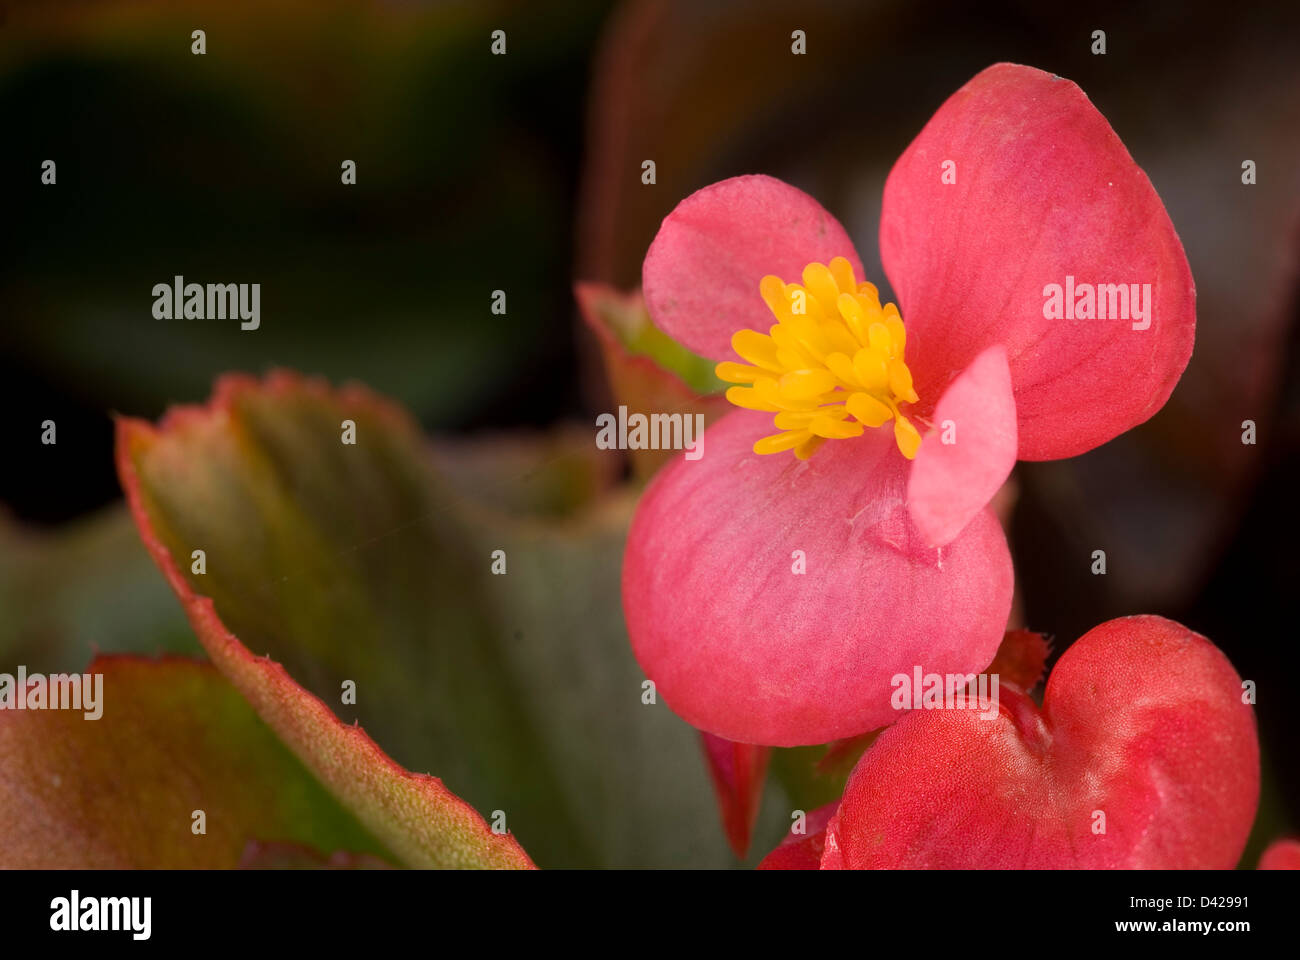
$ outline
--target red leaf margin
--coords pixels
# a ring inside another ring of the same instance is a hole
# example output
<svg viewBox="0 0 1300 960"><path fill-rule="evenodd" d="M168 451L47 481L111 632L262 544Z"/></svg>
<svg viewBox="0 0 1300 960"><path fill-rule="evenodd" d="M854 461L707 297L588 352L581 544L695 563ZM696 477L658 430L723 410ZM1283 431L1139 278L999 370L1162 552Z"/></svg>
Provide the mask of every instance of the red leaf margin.
<svg viewBox="0 0 1300 960"><path fill-rule="evenodd" d="M494 834L478 812L433 776L410 772L392 760L360 726L344 724L321 699L297 684L279 662L252 654L219 618L211 598L195 593L152 528L132 454L186 424L231 416L234 400L245 391L260 391L271 395L302 391L363 406L404 432L417 431L407 413L361 385L350 383L336 390L320 380L277 369L261 381L244 373L220 376L208 404L172 407L157 426L136 418L115 416L115 457L120 483L144 545L178 597L194 631L213 662L308 769L390 849L411 866L535 869L534 864L512 834ZM466 842L458 847L445 842L446 834L454 832Z"/></svg>

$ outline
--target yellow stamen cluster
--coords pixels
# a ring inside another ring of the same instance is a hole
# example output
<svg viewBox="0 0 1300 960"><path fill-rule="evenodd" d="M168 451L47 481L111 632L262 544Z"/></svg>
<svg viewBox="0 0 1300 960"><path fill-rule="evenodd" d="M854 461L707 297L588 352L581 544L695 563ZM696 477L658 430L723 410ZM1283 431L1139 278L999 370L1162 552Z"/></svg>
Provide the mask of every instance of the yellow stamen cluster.
<svg viewBox="0 0 1300 960"><path fill-rule="evenodd" d="M894 303L881 306L876 286L868 282L857 283L851 263L838 256L828 264L813 262L804 267L801 284L787 284L775 275L764 276L759 290L777 321L766 335L746 328L732 335L733 350L751 365L732 362L719 363L715 371L722 380L739 385L726 390L727 400L743 408L775 413L774 424L781 432L758 440L752 449L760 455L792 450L799 459L809 458L827 440L862 436L865 427L880 427L892 418L897 447L908 460L914 458L922 440L917 430L899 410L899 404L918 402L910 371L904 361L905 327Z"/></svg>

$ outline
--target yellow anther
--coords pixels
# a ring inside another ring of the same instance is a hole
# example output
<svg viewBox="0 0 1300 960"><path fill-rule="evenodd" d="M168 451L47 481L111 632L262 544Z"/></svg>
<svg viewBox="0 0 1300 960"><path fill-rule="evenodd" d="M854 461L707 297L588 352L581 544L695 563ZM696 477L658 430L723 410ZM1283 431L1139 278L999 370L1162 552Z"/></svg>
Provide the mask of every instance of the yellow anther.
<svg viewBox="0 0 1300 960"><path fill-rule="evenodd" d="M758 368L732 362L719 363L716 369L719 378L731 383L752 383L766 372Z"/></svg>
<svg viewBox="0 0 1300 960"><path fill-rule="evenodd" d="M893 410L889 406L867 393L854 393L846 403L846 407L851 414L861 422L870 427L879 427L889 420L893 415Z"/></svg>
<svg viewBox="0 0 1300 960"><path fill-rule="evenodd" d="M793 371L784 375L779 382L782 395L793 400L804 401L817 398L834 389L837 384L837 378L828 369L804 369Z"/></svg>
<svg viewBox="0 0 1300 960"><path fill-rule="evenodd" d="M891 360L888 366L890 387L896 397L901 398L902 402L915 403L919 399L913 387L912 378L909 370L901 360Z"/></svg>
<svg viewBox="0 0 1300 960"><path fill-rule="evenodd" d="M889 357L891 347L891 339L887 328L884 323L877 322L871 324L868 330L868 345L873 352L882 357Z"/></svg>
<svg viewBox="0 0 1300 960"><path fill-rule="evenodd" d="M898 414L895 418L894 434L896 442L903 455L909 459L914 459L921 443L921 438L919 433L909 420Z"/></svg>
<svg viewBox="0 0 1300 960"><path fill-rule="evenodd" d="M752 364L767 370L779 373L783 368L777 359L777 348L771 338L752 330L743 329L732 335L732 346L738 355ZM729 379L721 372L717 375L725 380Z"/></svg>
<svg viewBox="0 0 1300 960"><path fill-rule="evenodd" d="M835 257L830 262L828 266L839 291L851 292L857 290L857 284L853 268L850 262L845 257Z"/></svg>
<svg viewBox="0 0 1300 960"><path fill-rule="evenodd" d="M825 438L814 436L809 436L805 439L800 440L794 449L795 457L801 460L807 460L816 452L825 441Z"/></svg>
<svg viewBox="0 0 1300 960"><path fill-rule="evenodd" d="M864 432L862 424L854 421L839 419L831 415L822 414L814 418L811 422L809 428L815 435L829 439L842 439L860 436Z"/></svg>
<svg viewBox="0 0 1300 960"><path fill-rule="evenodd" d="M884 322L890 334L892 355L902 358L906 341L906 332L902 320L896 315L887 314Z"/></svg>
<svg viewBox="0 0 1300 960"><path fill-rule="evenodd" d="M866 345L868 338L867 330L870 324L866 309L859 298L849 293L841 293L837 299L837 303L840 314L845 323L846 327L853 337L855 342L855 347Z"/></svg>
<svg viewBox="0 0 1300 960"><path fill-rule="evenodd" d="M761 454L775 453L793 449L800 443L812 437L811 431L805 430L799 431L788 431L765 437L755 442L754 451Z"/></svg>
<svg viewBox="0 0 1300 960"><path fill-rule="evenodd" d="M823 264L814 262L807 265L803 271L803 280L805 288L815 297L819 305L835 306L840 292L836 281L829 267Z"/></svg>
<svg viewBox="0 0 1300 960"><path fill-rule="evenodd" d="M766 454L792 450L798 459L808 459L828 439L850 439L893 420L895 440L904 457L914 458L922 440L914 425L899 411L899 404L919 402L905 358L906 330L896 305L880 303L877 288L867 281L858 282L850 261L838 256L826 264L810 262L801 273L802 283L787 283L773 274L762 278L758 290L776 321L767 335L753 330L739 330L732 338L733 349L749 365L730 361L717 364L717 376L734 385L725 393L729 401L744 408L773 413L775 425L781 432L754 443L755 453Z"/></svg>
<svg viewBox="0 0 1300 960"><path fill-rule="evenodd" d="M855 354L853 365L858 383L869 392L880 393L885 389L889 382L887 362L883 356L869 348L862 348Z"/></svg>
<svg viewBox="0 0 1300 960"><path fill-rule="evenodd" d="M725 396L729 402L743 408L766 412L777 412L779 408L761 398L756 389L743 387L732 387L727 389Z"/></svg>
<svg viewBox="0 0 1300 960"><path fill-rule="evenodd" d="M847 354L837 352L826 356L826 364L828 368L842 383L856 383L857 377L853 362Z"/></svg>

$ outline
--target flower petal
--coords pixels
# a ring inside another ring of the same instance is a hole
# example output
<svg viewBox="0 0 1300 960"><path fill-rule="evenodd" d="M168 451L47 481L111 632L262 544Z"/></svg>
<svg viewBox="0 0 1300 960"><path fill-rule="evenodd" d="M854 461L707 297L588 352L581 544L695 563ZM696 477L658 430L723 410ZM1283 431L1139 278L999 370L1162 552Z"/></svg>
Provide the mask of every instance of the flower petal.
<svg viewBox="0 0 1300 960"><path fill-rule="evenodd" d="M828 822L835 813L839 805L837 801L807 813L803 826L803 834L788 833L778 846L771 851L758 865L757 870L820 870Z"/></svg>
<svg viewBox="0 0 1300 960"><path fill-rule="evenodd" d="M853 772L825 842L822 868L1048 869L1053 868L1162 869L1230 869L1238 863L1254 820L1259 792L1259 752L1253 709L1242 701L1242 681L1225 656L1205 638L1176 623L1151 615L1110 620L1088 632L1064 653L1049 678L1041 711L1028 696L1008 684L999 690L997 710L987 716L979 709L917 709L880 735Z"/></svg>
<svg viewBox="0 0 1300 960"><path fill-rule="evenodd" d="M934 428L921 444L908 481L908 508L914 522L929 544L942 545L950 542L991 499L1009 475L1016 460L1017 443L1016 405L1005 350L1001 345L995 345L982 352L942 395L933 415Z"/></svg>
<svg viewBox="0 0 1300 960"><path fill-rule="evenodd" d="M701 730L700 739L710 776L713 783L723 828L733 852L738 859L744 859L747 854L760 807L772 748L732 742Z"/></svg>
<svg viewBox="0 0 1300 960"><path fill-rule="evenodd" d="M736 410L707 430L700 461L677 460L658 475L641 500L629 537L623 572L624 610L635 655L662 697L690 724L731 740L779 746L823 743L893 723L898 715L890 706L891 678L919 664L933 670L972 672L988 664L997 649L1011 604L1012 572L1004 535L992 513L984 511L946 548L928 548L909 519L903 497L908 467L887 430L874 430L854 440L830 441L813 459L802 463L788 454L754 455L750 445L770 428L766 415Z"/></svg>
<svg viewBox="0 0 1300 960"><path fill-rule="evenodd" d="M1163 405L1187 364L1195 335L1194 286L1182 247L1156 191L1104 118L1074 83L1029 67L1001 63L980 73L942 106L894 166L884 189L881 231L882 261L899 298L909 335L909 358L921 398L938 397L952 375L994 342L1006 345L1015 393L1021 459L1055 459L1085 452L1149 418ZM1129 305L1129 319L1045 319L1048 284L1067 285L1067 277L1080 284L1150 284L1151 316L1140 322ZM955 177L955 183L943 183L945 170Z"/></svg>
<svg viewBox="0 0 1300 960"><path fill-rule="evenodd" d="M800 282L803 268L812 261L827 263L836 256L848 258L860 280L864 274L857 252L843 227L810 195L775 178L758 174L727 179L704 188L687 197L665 218L645 258L643 269L644 296L655 325L691 350L718 361L735 360L730 337L741 328L765 333L775 321L758 290L763 275L775 274L787 282Z"/></svg>
<svg viewBox="0 0 1300 960"><path fill-rule="evenodd" d="M1273 842L1261 856L1258 866L1258 870L1300 870L1300 840L1292 839L1282 839Z"/></svg>

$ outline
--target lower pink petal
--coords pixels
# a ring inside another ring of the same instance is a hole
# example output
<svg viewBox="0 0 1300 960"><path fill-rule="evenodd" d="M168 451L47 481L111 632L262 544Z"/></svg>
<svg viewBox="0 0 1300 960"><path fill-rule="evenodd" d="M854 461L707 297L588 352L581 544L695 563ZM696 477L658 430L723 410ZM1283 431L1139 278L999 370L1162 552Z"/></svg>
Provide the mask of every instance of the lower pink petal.
<svg viewBox="0 0 1300 960"><path fill-rule="evenodd" d="M940 545L948 544L991 499L1007 478L1017 458L1016 406L1004 347L996 345L985 350L943 393L934 411L931 431L924 437L909 478L907 496L910 515L929 544Z"/></svg>
<svg viewBox="0 0 1300 960"><path fill-rule="evenodd" d="M871 430L858 439L829 441L810 461L751 452L752 442L770 431L770 415L736 410L705 432L702 460L678 459L659 474L643 496L632 524L623 569L624 610L634 653L666 702L690 724L731 740L779 746L825 743L890 724L899 716L890 704L891 678L916 666L947 672L979 670L991 660L1002 637L1011 600L1012 572L1006 540L992 512L982 510L950 545L929 548L909 518L904 497L909 463L899 454L889 430Z"/></svg>
<svg viewBox="0 0 1300 960"><path fill-rule="evenodd" d="M663 222L645 258L643 269L644 298L655 325L691 350L717 361L736 359L730 340L735 331L747 328L766 333L775 320L759 293L761 277L773 273L787 282L799 282L804 266L813 261L827 263L837 255L849 259L859 280L864 279L862 265L851 241L839 222L808 194L778 179L760 174L730 178L703 188L681 201Z"/></svg>

